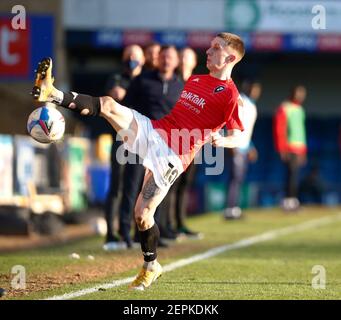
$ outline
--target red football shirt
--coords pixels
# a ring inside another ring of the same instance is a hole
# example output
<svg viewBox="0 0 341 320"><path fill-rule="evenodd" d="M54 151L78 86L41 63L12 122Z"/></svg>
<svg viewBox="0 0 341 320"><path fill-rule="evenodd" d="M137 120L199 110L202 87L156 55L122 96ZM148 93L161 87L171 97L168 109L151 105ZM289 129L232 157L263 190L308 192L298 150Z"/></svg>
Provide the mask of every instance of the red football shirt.
<svg viewBox="0 0 341 320"><path fill-rule="evenodd" d="M170 113L161 119L157 120L152 120L152 124L169 146L180 158L185 170L193 159L195 155L205 143L209 141L212 133L210 132L220 130L225 124L228 129L236 129L243 130L243 126L238 115L238 101L239 93L232 79L228 80L221 80L208 75L193 75L187 81L179 99Z"/></svg>

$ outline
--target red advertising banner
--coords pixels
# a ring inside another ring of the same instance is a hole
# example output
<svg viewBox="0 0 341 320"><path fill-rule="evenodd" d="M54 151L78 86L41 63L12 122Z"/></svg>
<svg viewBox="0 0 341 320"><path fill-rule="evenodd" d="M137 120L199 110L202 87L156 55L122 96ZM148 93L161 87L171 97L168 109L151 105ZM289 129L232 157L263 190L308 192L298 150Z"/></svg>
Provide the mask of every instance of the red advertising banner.
<svg viewBox="0 0 341 320"><path fill-rule="evenodd" d="M0 76L15 76L26 77L29 75L30 55L30 25L27 19L26 23L26 29L22 29L16 30L12 28L11 22L11 18L0 18Z"/></svg>
<svg viewBox="0 0 341 320"><path fill-rule="evenodd" d="M188 39L188 44L190 47L197 48L209 48L210 44L216 33L212 32L209 32L199 31L197 32L190 32L189 31L187 41Z"/></svg>
<svg viewBox="0 0 341 320"><path fill-rule="evenodd" d="M153 41L153 34L152 32L137 30L128 30L130 31L125 31L123 34L123 46L126 46L132 44L136 44L144 46L145 45Z"/></svg>
<svg viewBox="0 0 341 320"><path fill-rule="evenodd" d="M256 50L280 51L282 49L283 43L283 38L281 34L271 33L256 33L252 35L251 40L252 44L252 48Z"/></svg>
<svg viewBox="0 0 341 320"><path fill-rule="evenodd" d="M331 35L333 34L325 34L323 35L319 35L318 40L318 50L321 51L340 52L341 50L341 35L339 34Z"/></svg>

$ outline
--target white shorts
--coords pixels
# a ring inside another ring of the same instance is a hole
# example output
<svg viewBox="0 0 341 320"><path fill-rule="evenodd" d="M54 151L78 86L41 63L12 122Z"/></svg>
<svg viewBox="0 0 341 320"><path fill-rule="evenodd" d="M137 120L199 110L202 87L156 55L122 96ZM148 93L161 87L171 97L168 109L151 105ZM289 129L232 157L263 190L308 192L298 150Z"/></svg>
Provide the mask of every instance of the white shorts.
<svg viewBox="0 0 341 320"><path fill-rule="evenodd" d="M153 127L149 118L132 109L133 114L138 126L138 130L136 138L133 142L126 141L123 146L130 152L137 154L143 159L143 166L152 171L155 182L160 189L168 189L180 175L184 171L182 163L179 157L175 153L166 143L159 134Z"/></svg>

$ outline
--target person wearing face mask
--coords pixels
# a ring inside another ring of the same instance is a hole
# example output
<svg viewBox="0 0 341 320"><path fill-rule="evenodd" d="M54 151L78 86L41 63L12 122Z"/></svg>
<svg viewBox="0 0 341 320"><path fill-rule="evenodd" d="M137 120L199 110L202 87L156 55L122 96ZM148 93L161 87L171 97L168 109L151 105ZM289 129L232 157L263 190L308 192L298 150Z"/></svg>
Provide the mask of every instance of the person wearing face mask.
<svg viewBox="0 0 341 320"><path fill-rule="evenodd" d="M108 95L115 99L119 101L123 100L126 94L126 92L133 78L134 78L140 74L145 63L145 59L143 51L141 47L135 44L126 47L123 52L122 60L123 68L122 72L114 73L110 78L108 82Z"/></svg>
<svg viewBox="0 0 341 320"><path fill-rule="evenodd" d="M182 83L175 72L179 63L179 59L177 50L174 46L166 45L161 47L158 58L157 69L144 72L133 80L124 100L124 104L153 119L157 120L168 114L179 97L183 87ZM125 168L125 187L123 192L122 205L124 207L125 217L132 217L135 202L142 185L145 170L142 164L130 164L128 163ZM159 209L156 215L157 222L160 227L160 231L162 238L168 238L175 239L175 235L168 231L168 216L165 210ZM165 247L166 243L160 239L159 246ZM134 240L138 241L137 236Z"/></svg>
<svg viewBox="0 0 341 320"><path fill-rule="evenodd" d="M121 149L122 142L117 140L116 132L113 133L113 142L111 152L111 173L110 184L105 206L105 215L107 226L107 233L103 249L109 251L126 248L132 244L129 236L125 236L122 242L119 236L116 235L113 228L114 213L119 204L119 195L122 188L124 169L124 165L120 164L117 157ZM122 63L123 67L122 72L113 74L108 81L108 95L117 100L122 101L132 80L141 73L145 61L143 51L141 47L135 44L126 47L123 52L122 59ZM130 225L130 221L128 226L123 226L126 222L124 218L120 215L119 220L121 234L121 229L127 229Z"/></svg>

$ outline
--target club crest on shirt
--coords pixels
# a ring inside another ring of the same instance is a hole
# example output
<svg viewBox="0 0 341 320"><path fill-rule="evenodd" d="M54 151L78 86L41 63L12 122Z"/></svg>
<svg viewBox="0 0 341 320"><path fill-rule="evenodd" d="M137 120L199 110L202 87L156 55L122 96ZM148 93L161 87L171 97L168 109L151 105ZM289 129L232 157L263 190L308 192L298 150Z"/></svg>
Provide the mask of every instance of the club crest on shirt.
<svg viewBox="0 0 341 320"><path fill-rule="evenodd" d="M214 93L218 93L223 91L224 89L225 91L225 86L221 85L217 86L214 90Z"/></svg>

